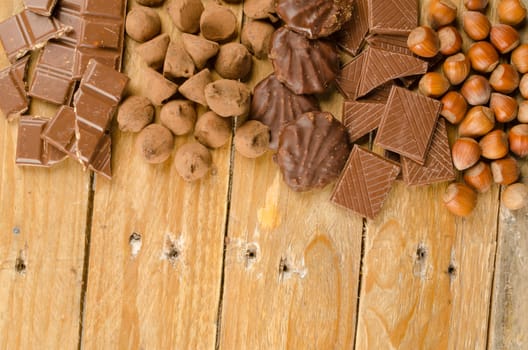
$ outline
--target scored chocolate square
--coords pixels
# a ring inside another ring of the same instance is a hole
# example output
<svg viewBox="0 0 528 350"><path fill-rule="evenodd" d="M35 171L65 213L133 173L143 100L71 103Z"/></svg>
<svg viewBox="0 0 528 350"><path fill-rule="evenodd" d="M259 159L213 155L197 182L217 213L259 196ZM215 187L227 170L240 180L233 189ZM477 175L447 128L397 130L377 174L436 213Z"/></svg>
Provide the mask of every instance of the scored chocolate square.
<svg viewBox="0 0 528 350"><path fill-rule="evenodd" d="M371 33L396 35L407 34L416 27L418 26L418 0L368 0L369 20L369 27Z"/></svg>
<svg viewBox="0 0 528 350"><path fill-rule="evenodd" d="M453 166L451 152L448 139L446 124L444 119L440 118L437 123L432 139L430 147L425 162L423 166L413 161L406 157L401 157L402 170L404 182L409 186L418 185L427 185L439 182L455 180L456 175Z"/></svg>
<svg viewBox="0 0 528 350"><path fill-rule="evenodd" d="M441 107L441 102L397 86L393 86L374 142L377 145L411 159L422 165L424 164L439 114Z"/></svg>
<svg viewBox="0 0 528 350"><path fill-rule="evenodd" d="M357 97L357 91L360 84L361 72L363 71L366 61L367 57L364 52L359 55L353 60L345 65L341 70L336 78L336 85L338 89L345 98L351 100L355 100Z"/></svg>
<svg viewBox="0 0 528 350"><path fill-rule="evenodd" d="M30 166L49 167L65 159L66 155L49 144L41 138L42 132L48 121L39 117L27 116L22 116L19 122L17 141L16 156L15 160L17 165L26 166Z"/></svg>
<svg viewBox="0 0 528 350"><path fill-rule="evenodd" d="M369 30L368 17L368 0L355 0L351 20L349 20L337 34L337 42L339 46L354 56L357 55Z"/></svg>
<svg viewBox="0 0 528 350"><path fill-rule="evenodd" d="M378 127L384 112L385 104L376 102L350 101L346 100L343 104L343 123L349 133L350 141L354 142L374 130Z"/></svg>
<svg viewBox="0 0 528 350"><path fill-rule="evenodd" d="M392 185L400 171L399 165L392 161L386 159L355 144L353 149L342 173L331 196L331 201L337 204L353 211L364 217L373 219L380 211L387 196L391 189Z"/></svg>
<svg viewBox="0 0 528 350"><path fill-rule="evenodd" d="M25 78L29 56L29 55L17 61L11 66L4 69L0 70L0 90L2 93L0 96L0 112L1 110L9 121L27 111L29 102L27 97L25 85Z"/></svg>

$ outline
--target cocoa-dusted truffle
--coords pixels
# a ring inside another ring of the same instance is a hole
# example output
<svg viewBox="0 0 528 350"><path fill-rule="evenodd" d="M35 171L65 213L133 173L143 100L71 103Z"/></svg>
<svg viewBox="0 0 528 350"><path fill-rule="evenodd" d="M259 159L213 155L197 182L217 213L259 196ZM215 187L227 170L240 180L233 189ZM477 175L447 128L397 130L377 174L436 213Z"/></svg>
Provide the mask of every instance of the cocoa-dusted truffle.
<svg viewBox="0 0 528 350"><path fill-rule="evenodd" d="M234 144L237 151L245 157L250 158L255 158L259 157L265 153L269 147L270 135L270 131L268 127L259 121L254 120L250 120L246 122L235 131Z"/></svg>
<svg viewBox="0 0 528 350"><path fill-rule="evenodd" d="M209 59L215 56L218 52L219 46L216 42L205 39L199 36L183 33L182 36L182 40L184 48L191 57L197 69L203 69Z"/></svg>
<svg viewBox="0 0 528 350"><path fill-rule="evenodd" d="M161 21L157 12L150 8L146 7L136 7L129 12L126 17L126 25L125 23L126 32L132 39L138 42L144 42L154 37L160 33L161 29Z"/></svg>
<svg viewBox="0 0 528 350"><path fill-rule="evenodd" d="M248 87L239 81L226 79L220 79L207 85L205 89L205 97L209 108L222 117L243 116L247 116L250 107L251 93Z"/></svg>
<svg viewBox="0 0 528 350"><path fill-rule="evenodd" d="M276 8L277 13L281 19L285 22L287 27L306 36L311 39L316 39L322 37L326 37L339 30L351 17L353 9L353 0L313 0L309 1L289 0L278 0Z"/></svg>
<svg viewBox="0 0 528 350"><path fill-rule="evenodd" d="M207 175L212 164L212 157L210 151L203 145L197 142L193 142L182 145L176 152L174 159L174 165L179 175L186 181L190 182L198 180Z"/></svg>
<svg viewBox="0 0 528 350"><path fill-rule="evenodd" d="M328 112L309 112L302 115L296 120L285 125L280 134L279 145L276 159L286 184L295 191L307 191L312 189L324 187L339 176L347 160L351 149L346 128Z"/></svg>
<svg viewBox="0 0 528 350"><path fill-rule="evenodd" d="M191 101L185 100L173 100L162 106L160 113L160 122L176 135L184 135L192 131L196 120L196 113L194 105Z"/></svg>
<svg viewBox="0 0 528 350"><path fill-rule="evenodd" d="M200 104L207 107L207 103L205 95L205 87L213 81L210 71L206 68L201 71L190 78L186 81L180 86L179 91L183 96L192 101Z"/></svg>
<svg viewBox="0 0 528 350"><path fill-rule="evenodd" d="M276 0L245 0L243 8L244 14L248 17L254 19L268 19L273 22L277 21L277 17L275 12Z"/></svg>
<svg viewBox="0 0 528 350"><path fill-rule="evenodd" d="M269 56L272 62L277 78L293 91L297 94L310 94L323 93L334 81L339 70L339 59L336 45L323 39L315 40L310 40L303 36L290 30L285 27L280 27L274 34L272 38L272 45Z"/></svg>
<svg viewBox="0 0 528 350"><path fill-rule="evenodd" d="M164 126L157 124L151 124L143 129L138 135L136 142L136 146L139 152L148 163L155 164L161 163L168 159L174 146L174 138L171 132Z"/></svg>
<svg viewBox="0 0 528 350"><path fill-rule="evenodd" d="M162 5L165 0L137 0L136 2L141 5L152 7L154 7ZM110 1L112 0L108 0Z"/></svg>
<svg viewBox="0 0 528 350"><path fill-rule="evenodd" d="M171 41L168 47L164 62L163 71L164 76L172 79L179 78L189 78L194 74L195 70L195 66L193 61L189 54L185 50L181 41L179 40Z"/></svg>
<svg viewBox="0 0 528 350"><path fill-rule="evenodd" d="M157 106L161 105L171 97L178 91L178 85L164 78L164 76L153 69L149 67L145 67L142 71L141 80L141 90L144 96L148 97L151 102Z"/></svg>
<svg viewBox="0 0 528 350"><path fill-rule="evenodd" d="M271 38L275 30L275 28L270 24L266 22L253 20L254 21L248 21L244 26L242 30L241 37L241 41L254 56L259 59L262 59L267 57L271 44Z"/></svg>
<svg viewBox="0 0 528 350"><path fill-rule="evenodd" d="M199 30L200 24L200 19L201 15L204 10L204 7L201 0L173 0L168 6L168 13L172 20L174 24L180 31L188 33L195 33Z"/></svg>
<svg viewBox="0 0 528 350"><path fill-rule="evenodd" d="M277 149L280 129L287 123L294 120L299 116L306 112L315 111L319 111L319 106L317 101L313 96L303 95L296 95L285 86L272 74L255 86L251 106L250 115L250 119L258 120L268 126L271 132L270 149Z"/></svg>
<svg viewBox="0 0 528 350"><path fill-rule="evenodd" d="M224 42L233 39L237 33L237 20L235 14L228 8L217 5L211 5L206 7L200 18L200 26L201 34L207 39L217 42Z"/></svg>
<svg viewBox="0 0 528 350"><path fill-rule="evenodd" d="M146 126L151 123L154 117L155 113L154 107L148 98L141 96L130 96L121 103L117 115L117 119L120 130L126 132L139 132Z"/></svg>
<svg viewBox="0 0 528 350"><path fill-rule="evenodd" d="M162 67L165 59L165 57L170 40L169 34L164 33L136 47L135 51L139 57L141 57L146 64L154 69L158 69Z"/></svg>
<svg viewBox="0 0 528 350"><path fill-rule="evenodd" d="M220 76L227 79L243 79L248 75L252 67L252 56L244 45L232 42L221 46L215 63L215 69Z"/></svg>
<svg viewBox="0 0 528 350"><path fill-rule="evenodd" d="M202 144L211 148L218 148L224 145L228 141L231 134L231 119L218 116L215 112L209 111L199 117L196 123L194 133L195 138Z"/></svg>

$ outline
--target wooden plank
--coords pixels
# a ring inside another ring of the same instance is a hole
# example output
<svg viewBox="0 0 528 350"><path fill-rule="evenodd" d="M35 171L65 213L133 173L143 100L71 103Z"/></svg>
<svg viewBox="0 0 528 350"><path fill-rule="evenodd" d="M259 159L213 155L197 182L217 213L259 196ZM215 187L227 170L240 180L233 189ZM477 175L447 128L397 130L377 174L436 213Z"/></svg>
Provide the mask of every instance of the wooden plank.
<svg viewBox="0 0 528 350"><path fill-rule="evenodd" d="M354 216L330 203L329 198L333 184L322 191L317 190L312 193L293 193L283 182L279 171L270 154L255 160L246 159L237 153L234 162L233 187L226 251L224 293L222 309L220 348L227 349L351 349L354 342L357 289L361 251L362 219ZM255 65L250 83L251 87L272 72L271 64L267 61L254 60ZM335 92L325 97L323 108L341 117L342 98Z"/></svg>
<svg viewBox="0 0 528 350"><path fill-rule="evenodd" d="M18 121L8 122L0 112L0 231L3 235L0 244L0 349L76 349L79 341L80 311L86 226L90 181L89 174L83 172L78 163L68 160L50 169L27 168L15 166L15 153ZM21 0L2 0L0 8L0 21L23 9ZM34 100L30 110L31 114L52 117L57 108ZM7 67L9 62L0 48L0 67Z"/></svg>
<svg viewBox="0 0 528 350"><path fill-rule="evenodd" d="M504 349L519 350L528 348L528 324L526 317L528 310L528 301L526 297L526 291L528 287L528 266L526 262L528 258L528 207L518 211L510 211L501 205L498 238L498 242L492 306L490 320L490 334L489 349ZM528 184L528 162L523 161L521 168L523 182Z"/></svg>
<svg viewBox="0 0 528 350"><path fill-rule="evenodd" d="M381 215L367 225L358 322L356 349L374 348L393 349L485 349L487 340L488 318L495 255L499 189L496 185L489 193L479 196L478 207L468 219L453 218L441 204L441 197L445 190L446 183L424 188L409 188L399 182L393 189ZM425 19L426 7L429 1L422 1L422 18ZM490 1L490 9L496 6L497 1ZM463 1L458 1L459 9L463 9Z"/></svg>
<svg viewBox="0 0 528 350"><path fill-rule="evenodd" d="M94 206L85 315L82 342L85 349L210 349L215 347L218 308L220 292L230 164L230 144L212 152L216 169L212 175L197 183L187 184L178 176L173 165L173 156L162 165L147 165L134 149L136 136L114 131L115 149L113 155L114 177L111 182L101 179L97 181ZM138 43L126 38L125 72L132 78L128 90L129 94L139 94L142 88L140 68L143 63L132 53ZM171 33L173 40L181 35L173 26L166 10L168 2L155 10L161 15L163 32ZM176 150L182 143L192 140L191 136L177 138ZM231 6L236 13L241 14L241 5ZM205 7L215 1L204 1ZM129 10L138 5L132 1Z"/></svg>

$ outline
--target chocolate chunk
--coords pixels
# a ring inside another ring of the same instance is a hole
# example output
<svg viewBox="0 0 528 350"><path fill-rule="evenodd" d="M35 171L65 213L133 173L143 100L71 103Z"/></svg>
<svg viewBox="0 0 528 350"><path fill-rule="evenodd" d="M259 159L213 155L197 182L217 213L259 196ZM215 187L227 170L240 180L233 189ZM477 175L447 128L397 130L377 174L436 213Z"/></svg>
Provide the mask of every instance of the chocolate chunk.
<svg viewBox="0 0 528 350"><path fill-rule="evenodd" d="M410 91L400 87L394 86L389 97L375 140L375 144L409 158L417 162L422 165L424 164L431 140L434 131L441 107L441 102Z"/></svg>
<svg viewBox="0 0 528 350"><path fill-rule="evenodd" d="M195 66L200 70L204 68L208 60L213 57L217 54L219 50L219 46L216 42L205 39L199 36L183 33L181 37L182 37L183 46L194 62Z"/></svg>
<svg viewBox="0 0 528 350"><path fill-rule="evenodd" d="M272 25L266 22L262 21L254 21L248 21L244 26L242 30L241 37L241 41L254 56L259 59L262 59L267 57L271 44L271 39L275 29Z"/></svg>
<svg viewBox="0 0 528 350"><path fill-rule="evenodd" d="M188 33L194 33L198 31L200 26L200 18L204 10L204 7L201 0L173 0L168 6L168 13L172 20L174 24L180 31Z"/></svg>
<svg viewBox="0 0 528 350"><path fill-rule="evenodd" d="M275 32L272 39L272 45L269 56L272 62L277 78L293 91L297 94L306 94L323 93L334 81L339 69L339 60L336 45L328 41L322 39L316 40L310 40L302 35L282 27Z"/></svg>
<svg viewBox="0 0 528 350"><path fill-rule="evenodd" d="M375 48L393 52L407 55L412 56L413 54L409 49L407 45L407 41L408 35L393 35L377 34L369 35L366 39L369 46Z"/></svg>
<svg viewBox="0 0 528 350"><path fill-rule="evenodd" d="M47 17L36 14L28 10L24 10L0 23L0 42L2 42L4 49L11 63L13 63L19 58L23 57L28 51L40 48L50 39L57 38L68 32L71 28L63 24L53 17Z"/></svg>
<svg viewBox="0 0 528 350"><path fill-rule="evenodd" d="M208 68L201 71L190 78L186 81L179 87L179 91L183 96L192 101L200 104L203 106L207 107L207 101L205 95L205 89L207 85L213 82L213 79Z"/></svg>
<svg viewBox="0 0 528 350"><path fill-rule="evenodd" d="M268 19L275 23L278 20L275 9L276 4L276 0L244 0L244 4L243 11L246 16L252 19Z"/></svg>
<svg viewBox="0 0 528 350"><path fill-rule="evenodd" d="M368 0L355 0L351 20L345 23L342 28L337 34L337 41L339 46L354 56L358 54L361 48L369 29L368 20Z"/></svg>
<svg viewBox="0 0 528 350"><path fill-rule="evenodd" d="M351 101L345 101L343 105L343 123L348 130L350 137L350 142L354 142L374 130L378 127L384 112L385 104L373 102Z"/></svg>
<svg viewBox="0 0 528 350"><path fill-rule="evenodd" d="M163 68L163 75L171 79L180 78L189 78L193 76L195 71L195 66L193 61L191 57L183 47L183 43L179 40L172 40L169 45L167 51Z"/></svg>
<svg viewBox="0 0 528 350"><path fill-rule="evenodd" d="M155 70L149 67L144 67L142 71L142 83L141 90L144 96L146 96L154 105L159 106L165 102L171 97L178 91L178 85L166 79L163 75L159 73Z"/></svg>
<svg viewBox="0 0 528 350"><path fill-rule="evenodd" d="M331 201L337 204L353 211L364 217L372 219L379 213L387 196L391 189L393 183L400 171L399 165L357 145L354 145L353 149L342 173L331 196Z"/></svg>
<svg viewBox="0 0 528 350"><path fill-rule="evenodd" d="M163 66L165 59L170 40L168 33L163 33L152 39L136 47L135 51L138 56L149 66L155 69L159 69Z"/></svg>
<svg viewBox="0 0 528 350"><path fill-rule="evenodd" d="M250 73L252 66L252 56L244 45L232 42L221 46L215 63L215 69L220 76L227 79L243 79Z"/></svg>
<svg viewBox="0 0 528 350"><path fill-rule="evenodd" d="M11 66L4 69L0 70L0 90L2 93L0 96L0 109L8 120L11 120L27 111L29 101L26 93L25 82L25 78L29 56L27 56L17 61Z"/></svg>
<svg viewBox="0 0 528 350"><path fill-rule="evenodd" d="M455 180L456 176L453 166L446 125L444 118L439 118L432 139L431 144L425 162L423 166L405 157L401 157L402 170L403 174L403 179L406 184L410 186L417 185L427 185L439 182Z"/></svg>
<svg viewBox="0 0 528 350"><path fill-rule="evenodd" d="M39 54L32 82L28 94L33 97L41 99L55 104L64 105L69 105L72 99L75 86L75 82L73 78L74 63L72 59L75 53L75 48L60 42L49 42L42 50Z"/></svg>
<svg viewBox="0 0 528 350"><path fill-rule="evenodd" d="M98 151L91 164L89 164L89 169L93 170L97 174L101 175L110 180L112 176L111 167L111 153L112 139L109 135L105 134L101 140L98 147L99 147Z"/></svg>
<svg viewBox="0 0 528 350"><path fill-rule="evenodd" d="M270 149L277 149L279 141L279 133L281 128L287 123L293 121L303 113L320 110L318 102L313 96L303 95L297 95L287 88L272 74L257 84L254 89L254 95L252 101L250 115L250 119L257 120L263 123L269 127L271 132L271 137L269 145Z"/></svg>
<svg viewBox="0 0 528 350"><path fill-rule="evenodd" d="M350 146L346 129L343 125L328 112L309 112L302 115L296 120L285 125L280 134L279 146L276 159L286 184L295 191L301 192L324 187L337 178L346 162L350 151Z"/></svg>
<svg viewBox="0 0 528 350"><path fill-rule="evenodd" d="M249 88L244 84L236 80L220 79L207 85L205 89L205 98L210 109L222 117L244 117L248 115L251 101L251 93Z"/></svg>
<svg viewBox="0 0 528 350"><path fill-rule="evenodd" d="M50 16L57 2L57 0L24 0L24 2L25 8L33 12L43 16Z"/></svg>
<svg viewBox="0 0 528 350"><path fill-rule="evenodd" d="M383 34L391 34L396 35L407 34L418 25L418 2L415 0L368 0L369 18L370 33Z"/></svg>
<svg viewBox="0 0 528 350"><path fill-rule="evenodd" d="M51 120L47 124L42 133L42 138L51 145L74 158L77 158L75 143L76 143L75 132L75 112L73 108L68 106L62 106Z"/></svg>
<svg viewBox="0 0 528 350"><path fill-rule="evenodd" d="M203 37L209 40L217 42L224 42L233 39L237 33L237 20L235 14L228 8L221 6L212 4L205 8L205 9L201 15L200 22L200 30Z"/></svg>
<svg viewBox="0 0 528 350"><path fill-rule="evenodd" d="M150 8L141 6L132 9L126 16L126 33L134 40L141 43L150 40L159 34L161 30L161 20L157 12Z"/></svg>
<svg viewBox="0 0 528 350"><path fill-rule="evenodd" d="M361 75L365 66L367 57L366 52L364 51L354 59L345 65L340 71L336 79L336 85L338 89L345 98L351 100L355 100L358 96L358 88L360 84L361 80Z"/></svg>
<svg viewBox="0 0 528 350"><path fill-rule="evenodd" d="M49 167L65 159L66 155L56 149L41 138L42 132L48 120L31 116L24 116L20 118L18 130L16 156L16 165L31 166Z"/></svg>
<svg viewBox="0 0 528 350"><path fill-rule="evenodd" d="M302 34L311 39L315 39L328 36L337 31L350 19L353 11L353 0L314 0L310 1L288 0L278 0L276 8L277 13L290 29Z"/></svg>

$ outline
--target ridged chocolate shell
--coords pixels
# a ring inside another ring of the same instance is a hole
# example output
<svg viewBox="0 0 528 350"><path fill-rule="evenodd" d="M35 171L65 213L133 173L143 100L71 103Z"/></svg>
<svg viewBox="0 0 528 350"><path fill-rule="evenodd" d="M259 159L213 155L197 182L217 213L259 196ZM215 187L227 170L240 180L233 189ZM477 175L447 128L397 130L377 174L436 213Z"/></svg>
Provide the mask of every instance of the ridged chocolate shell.
<svg viewBox="0 0 528 350"><path fill-rule="evenodd" d="M302 35L290 30L285 27L280 27L274 34L272 38L272 45L269 56L272 62L278 80L280 81L296 94L312 94L323 93L334 82L339 70L339 60L337 46L333 43L324 39L310 40Z"/></svg>
<svg viewBox="0 0 528 350"><path fill-rule="evenodd" d="M323 187L336 180L344 167L350 153L351 147L346 129L343 125L328 112L309 112L302 115L296 120L285 125L280 134L278 152L276 158L285 182L295 191L301 192Z"/></svg>
<svg viewBox="0 0 528 350"><path fill-rule="evenodd" d="M279 133L282 126L289 122L294 121L297 117L306 112L315 111L320 111L318 102L313 96L305 95L297 95L292 92L286 87L272 74L256 85L254 89L254 95L252 101L250 115L250 119L258 120L269 127L271 132L271 136L269 148L275 150L277 149L279 141Z"/></svg>
<svg viewBox="0 0 528 350"><path fill-rule="evenodd" d="M328 36L337 31L351 18L353 10L353 0L278 0L276 11L280 18L285 22L287 27L306 36L311 39L315 39Z"/></svg>

